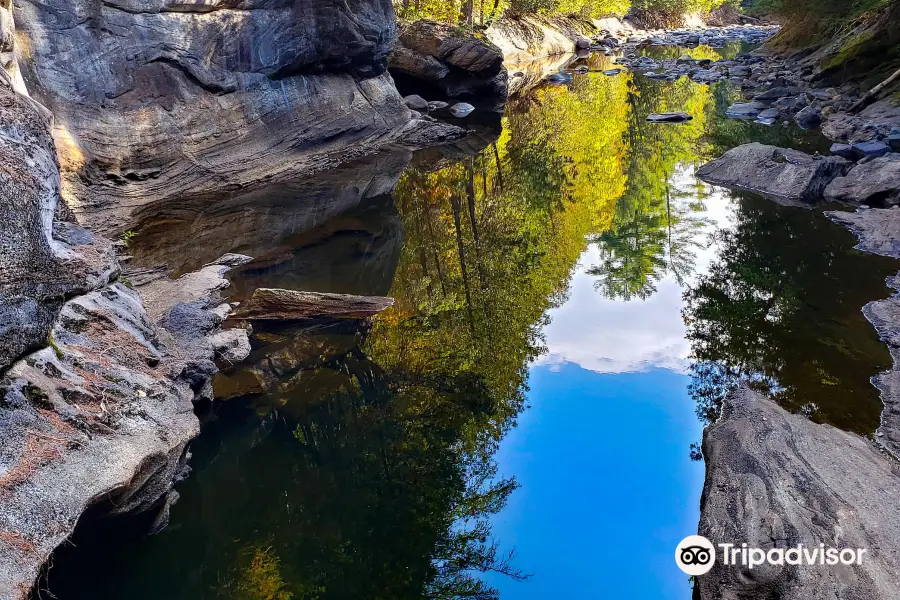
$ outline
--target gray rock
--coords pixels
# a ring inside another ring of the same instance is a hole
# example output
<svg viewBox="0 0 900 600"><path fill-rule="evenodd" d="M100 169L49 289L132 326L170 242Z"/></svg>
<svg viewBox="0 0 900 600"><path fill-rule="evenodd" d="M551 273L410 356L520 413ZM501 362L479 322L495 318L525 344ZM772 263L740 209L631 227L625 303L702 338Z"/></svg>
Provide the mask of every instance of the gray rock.
<svg viewBox="0 0 900 600"><path fill-rule="evenodd" d="M876 157L883 156L891 152L891 147L884 143L876 141L869 141L853 144L852 147L854 152L859 159L866 157Z"/></svg>
<svg viewBox="0 0 900 600"><path fill-rule="evenodd" d="M833 567L816 565L765 565L754 568L724 565L719 552L711 572L697 578L701 598L809 600L814 599L853 599L890 600L896 598L897 569L900 564L900 523L895 508L900 489L896 466L865 439L784 411L773 402L748 389L738 389L727 396L720 419L704 431L703 447L706 469L699 532L714 544L731 543L764 549L796 547L800 543L810 550L825 547L868 549L860 564Z"/></svg>
<svg viewBox="0 0 900 600"><path fill-rule="evenodd" d="M749 77L751 73L751 69L750 67L738 65L730 67L728 71L731 77L741 78L745 78Z"/></svg>
<svg viewBox="0 0 900 600"><path fill-rule="evenodd" d="M726 109L726 115L731 118L744 119L751 119L756 118L765 107L765 103L755 102L749 103L735 103Z"/></svg>
<svg viewBox="0 0 900 600"><path fill-rule="evenodd" d="M900 133L892 133L887 139L888 144L894 152L900 152Z"/></svg>
<svg viewBox="0 0 900 600"><path fill-rule="evenodd" d="M591 45L590 40L583 38L579 38L575 40L575 48L579 50L589 49Z"/></svg>
<svg viewBox="0 0 900 600"><path fill-rule="evenodd" d="M841 157L811 156L799 151L754 143L743 145L728 151L723 156L704 165L697 171L698 178L710 183L754 192L788 204L804 202L813 202L821 198L825 188L833 179L846 173L850 163Z"/></svg>
<svg viewBox="0 0 900 600"><path fill-rule="evenodd" d="M852 146L848 144L834 143L830 148L830 152L835 155L842 157L849 160L857 160L858 157Z"/></svg>
<svg viewBox="0 0 900 600"><path fill-rule="evenodd" d="M454 118L461 119L466 117L470 115L476 108L470 104L464 103L457 103L448 109L450 113Z"/></svg>
<svg viewBox="0 0 900 600"><path fill-rule="evenodd" d="M67 212L59 203L60 190L57 160L50 131L51 117L44 107L12 90L12 81L0 67L0 163L6 167L0 175L0 315L0 370L5 369L15 359L46 344L51 327L65 299L103 286L119 272L111 243L95 237L72 222L53 221Z"/></svg>
<svg viewBox="0 0 900 600"><path fill-rule="evenodd" d="M828 185L825 190L825 196L828 200L861 204L890 206L900 203L900 154L892 154L874 158L864 163L854 166L845 176L837 178Z"/></svg>
<svg viewBox="0 0 900 600"><path fill-rule="evenodd" d="M452 98L465 99L477 99L482 103L488 101L497 107L505 103L508 90L508 77L503 65L503 54L496 46L483 36L477 36L449 25L427 20L420 20L403 27L399 34L397 42L389 57L388 65L392 74L419 80L439 89L442 95Z"/></svg>
<svg viewBox="0 0 900 600"><path fill-rule="evenodd" d="M692 115L682 112L671 112L667 113L656 113L650 114L647 118L647 122L660 123L682 123L693 119Z"/></svg>
<svg viewBox="0 0 900 600"><path fill-rule="evenodd" d="M799 126L805 129L811 129L820 125L822 121L821 114L819 111L809 106L807 106L797 113L794 118Z"/></svg>
<svg viewBox="0 0 900 600"><path fill-rule="evenodd" d="M435 57L421 54L399 44L391 51L389 66L393 73L405 74L424 82L436 83L447 77L450 73L450 68Z"/></svg>
<svg viewBox="0 0 900 600"><path fill-rule="evenodd" d="M569 83L573 81L573 77L569 73L561 72L556 72L558 73L553 73L547 76L547 81L554 84L564 84Z"/></svg>
<svg viewBox="0 0 900 600"><path fill-rule="evenodd" d="M403 101L406 106L412 110L421 111L427 111L429 108L429 103L424 99L420 96L416 95L410 95L403 98Z"/></svg>
<svg viewBox="0 0 900 600"><path fill-rule="evenodd" d="M224 330L210 336L209 341L215 352L217 359L231 365L239 363L248 357L251 351L251 347L247 331L244 329L237 328Z"/></svg>
<svg viewBox="0 0 900 600"><path fill-rule="evenodd" d="M761 93L754 96L752 100L763 102L772 102L784 97L790 96L796 94L797 90L793 88L778 86Z"/></svg>

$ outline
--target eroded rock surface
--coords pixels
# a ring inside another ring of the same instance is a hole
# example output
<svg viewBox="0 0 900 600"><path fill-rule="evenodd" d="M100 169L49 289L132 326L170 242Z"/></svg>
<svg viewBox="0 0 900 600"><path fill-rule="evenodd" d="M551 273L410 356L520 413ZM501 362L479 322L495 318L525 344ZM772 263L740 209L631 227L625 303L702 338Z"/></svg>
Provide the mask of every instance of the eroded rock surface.
<svg viewBox="0 0 900 600"><path fill-rule="evenodd" d="M869 204L879 206L890 206L900 204L900 154L891 153L854 166L845 176L834 179L824 190L824 195L827 200L859 204Z"/></svg>
<svg viewBox="0 0 900 600"><path fill-rule="evenodd" d="M715 543L736 543L764 549L794 547L801 543L806 547L867 548L862 564L833 566L813 565L765 565L753 568L725 565L718 558L712 570L698 579L702 599L753 600L765 597L787 600L867 598L873 600L896 599L896 585L900 578L900 519L896 519L896 504L900 494L900 467L864 438L788 413L773 402L748 389L738 389L726 398L721 419L704 430L703 451L707 467L702 501L699 533Z"/></svg>
<svg viewBox="0 0 900 600"><path fill-rule="evenodd" d="M15 92L10 77L0 68L0 256L0 373L16 358L31 350L46 344L49 331L65 299L103 285L119 270L111 246L66 219L65 207L60 205L59 176L53 142L49 132L51 117L46 109L27 97Z"/></svg>
<svg viewBox="0 0 900 600"><path fill-rule="evenodd" d="M219 303L214 291L228 285L221 275L227 267L212 267L215 271L200 276L204 284L188 285L194 279L164 280L160 296L168 299L156 320L146 312L140 295L118 282L74 298L64 305L52 329L50 345L16 362L0 381L0 598L25 598L47 556L72 532L78 519L87 508L101 501L109 512L120 514L160 510L157 526L164 525L169 504L167 497L186 464L186 445L199 433L199 423L193 411L195 402L212 399L211 377L219 370L213 360L224 355L231 361L244 359L250 350L244 330L225 335L218 329L231 307Z"/></svg>
<svg viewBox="0 0 900 600"><path fill-rule="evenodd" d="M420 20L406 26L401 30L396 44L390 56L389 66L399 85L412 91L417 85L425 87L423 93L433 100L441 100L449 98L465 100L482 105L487 104L494 108L502 107L505 103L507 94L507 73L503 66L504 57L502 52L488 40L472 35L452 26L427 20Z"/></svg>
<svg viewBox="0 0 900 600"><path fill-rule="evenodd" d="M763 195L784 203L812 202L821 199L826 186L835 178L844 174L851 164L841 157L811 156L796 150L780 148L752 142L727 151L723 156L704 165L698 169L697 176L708 183L741 189Z"/></svg>
<svg viewBox="0 0 900 600"><path fill-rule="evenodd" d="M29 49L19 60L30 92L52 110L57 120L55 135L62 160L64 194L79 217L95 231L121 231L130 225L130 211L153 202L235 190L264 180L271 183L296 177L298 172L346 161L348 144L357 156L414 133L408 126L411 117L386 71L386 60L397 32L390 0L352 0L338 4L321 0L223 0L194 4L174 0L132 1L63 0L49 4L35 0L25 0L16 7L18 34Z"/></svg>

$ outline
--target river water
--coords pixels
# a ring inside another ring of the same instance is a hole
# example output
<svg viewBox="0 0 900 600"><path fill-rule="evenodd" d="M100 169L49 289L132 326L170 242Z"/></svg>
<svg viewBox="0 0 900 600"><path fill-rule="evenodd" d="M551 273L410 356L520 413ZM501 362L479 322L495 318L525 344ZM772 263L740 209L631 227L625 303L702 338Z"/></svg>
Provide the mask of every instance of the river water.
<svg viewBox="0 0 900 600"><path fill-rule="evenodd" d="M87 517L70 545L59 552L39 588L60 600L232 598L253 600L475 598L691 598L692 586L672 560L676 543L696 530L704 471L698 445L726 390L742 381L769 394L789 410L868 436L876 429L882 404L869 378L890 364L889 354L859 310L866 302L889 294L883 279L898 270L897 262L853 251L854 237L819 212L707 186L692 175L699 164L751 139L815 152L823 146L817 135L723 118L738 92L724 83L714 87L592 72L565 86L533 88L511 102L503 118L460 146L416 153L391 152L289 185L222 199L196 210L163 208L147 215L131 245L136 262L185 272L231 250L256 259L231 275L235 300L264 287L393 296L397 304L370 323L302 323L254 329L253 353L245 365L226 369L215 382L220 404L203 408L203 432L192 448L193 474L180 484L169 527L153 537L140 536L145 521ZM684 125L649 125L648 113L678 110L695 116ZM593 69L610 68L609 58L591 57ZM690 52L717 59L717 51L701 47Z"/></svg>

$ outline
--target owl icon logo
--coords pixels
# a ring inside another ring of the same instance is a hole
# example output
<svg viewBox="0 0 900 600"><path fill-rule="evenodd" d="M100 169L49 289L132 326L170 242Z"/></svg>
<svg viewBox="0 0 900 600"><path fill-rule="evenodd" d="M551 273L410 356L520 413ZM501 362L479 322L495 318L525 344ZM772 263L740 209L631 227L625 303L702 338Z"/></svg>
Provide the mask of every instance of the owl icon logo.
<svg viewBox="0 0 900 600"><path fill-rule="evenodd" d="M677 545L675 555L675 561L678 567L684 572L689 575L696 576L705 574L713 567L715 560L715 552L713 544L706 538L702 536L694 535L685 538Z"/></svg>

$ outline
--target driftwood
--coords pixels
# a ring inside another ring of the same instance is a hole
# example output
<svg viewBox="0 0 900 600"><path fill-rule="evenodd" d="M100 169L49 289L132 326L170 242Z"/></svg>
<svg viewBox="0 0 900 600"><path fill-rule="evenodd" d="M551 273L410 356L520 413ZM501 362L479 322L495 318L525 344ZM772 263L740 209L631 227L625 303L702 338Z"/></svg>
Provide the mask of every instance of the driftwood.
<svg viewBox="0 0 900 600"><path fill-rule="evenodd" d="M854 114L865 108L876 100L878 96L884 89L895 81L900 80L900 68L892 74L892 75L865 94L855 103L850 107L848 111L850 114Z"/></svg>
<svg viewBox="0 0 900 600"><path fill-rule="evenodd" d="M389 297L367 296L296 291L281 289L260 288L255 290L251 298L240 307L232 316L239 319L256 320L296 320L322 318L353 319L361 319L375 315L394 305L394 299Z"/></svg>

